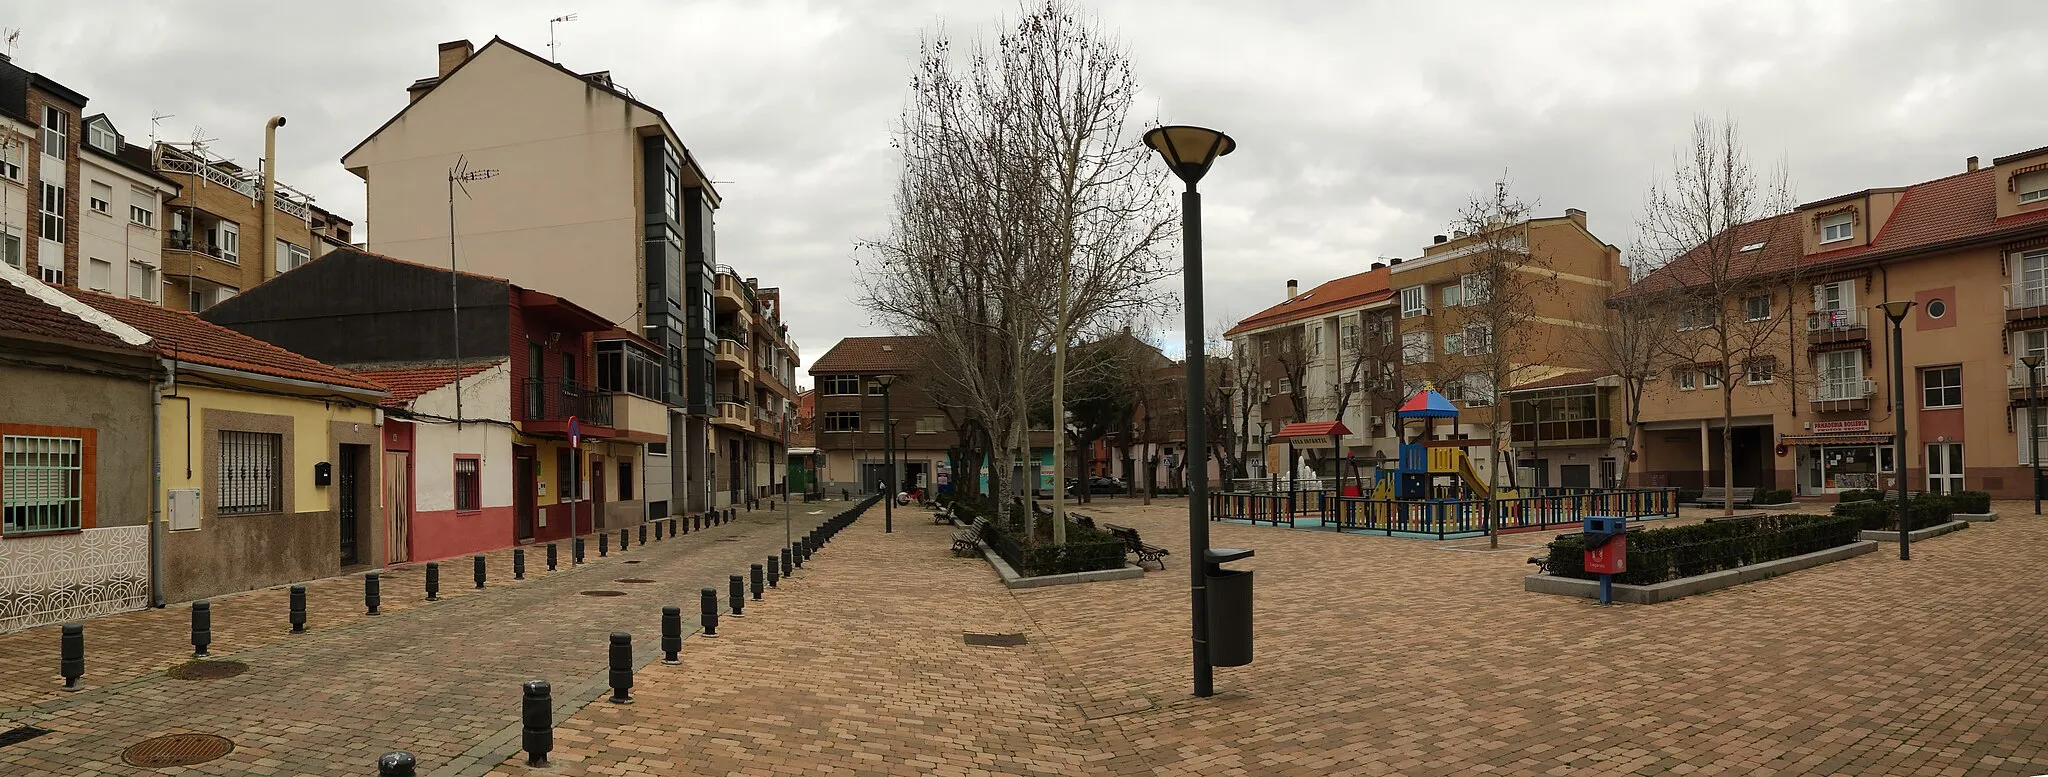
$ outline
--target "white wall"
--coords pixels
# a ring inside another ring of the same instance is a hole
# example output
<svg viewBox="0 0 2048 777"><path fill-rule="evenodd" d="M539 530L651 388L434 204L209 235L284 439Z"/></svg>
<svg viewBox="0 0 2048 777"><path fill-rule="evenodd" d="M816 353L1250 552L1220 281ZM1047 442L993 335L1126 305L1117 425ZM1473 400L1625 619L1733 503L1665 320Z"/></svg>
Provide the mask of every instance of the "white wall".
<svg viewBox="0 0 2048 777"><path fill-rule="evenodd" d="M510 507L513 503L513 429L508 426L512 394L509 364L503 362L461 381L462 417L469 419L489 419L506 423L435 423L423 421L416 423L414 448L415 510L421 512L454 510L453 465L456 454L472 454L481 456L481 507ZM410 404L413 411L448 418L456 417L454 383L422 394Z"/></svg>
<svg viewBox="0 0 2048 777"><path fill-rule="evenodd" d="M172 195L171 186L87 151L81 151L79 206L80 234L80 274L77 286L160 304L163 291L160 278L163 217L161 203ZM102 214L90 208L95 183L107 184L112 194L107 212ZM150 281L145 286L131 287L131 263L149 268ZM154 215L150 226L137 225L130 218L130 205L142 206ZM94 277L92 266L95 259L109 263L109 271L104 284ZM148 193L138 198L137 187Z"/></svg>
<svg viewBox="0 0 2048 777"><path fill-rule="evenodd" d="M30 128L26 125L8 118L0 117L0 144L12 143L12 159L21 160L22 169L21 180L0 178L0 223L8 234L25 241L27 219L34 204L26 171L27 146ZM20 251L25 267L26 246L24 242Z"/></svg>

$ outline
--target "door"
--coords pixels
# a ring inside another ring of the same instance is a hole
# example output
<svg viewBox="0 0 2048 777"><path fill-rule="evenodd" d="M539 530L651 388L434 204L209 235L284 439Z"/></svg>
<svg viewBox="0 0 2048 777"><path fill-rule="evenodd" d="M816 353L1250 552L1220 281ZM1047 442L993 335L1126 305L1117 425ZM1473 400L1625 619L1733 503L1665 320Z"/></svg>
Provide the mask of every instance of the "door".
<svg viewBox="0 0 2048 777"><path fill-rule="evenodd" d="M531 449L523 449L515 455L514 499L515 517L515 538L522 541L533 539L536 525L536 476L534 454Z"/></svg>
<svg viewBox="0 0 2048 777"><path fill-rule="evenodd" d="M1567 488L1591 488L1591 466L1586 464L1562 464L1560 468L1560 474L1561 486Z"/></svg>
<svg viewBox="0 0 2048 777"><path fill-rule="evenodd" d="M1619 466L1618 459L1610 457L1603 457L1600 461L1600 475L1602 487L1611 489L1621 487L1619 472Z"/></svg>
<svg viewBox="0 0 2048 777"><path fill-rule="evenodd" d="M361 500L357 490L358 445L340 445L338 451L334 486L337 490L340 564L344 567L354 566L361 563L358 545L358 519Z"/></svg>
<svg viewBox="0 0 2048 777"><path fill-rule="evenodd" d="M604 506L605 484L604 460L601 455L589 455L590 477L588 484L588 498L591 504L593 527L598 526L605 516Z"/></svg>
<svg viewBox="0 0 2048 777"><path fill-rule="evenodd" d="M386 564L409 562L409 521L411 500L409 454L405 452L386 452L384 456L383 479L383 494L388 524L386 534Z"/></svg>
<svg viewBox="0 0 2048 777"><path fill-rule="evenodd" d="M1953 494L1963 490L1963 478L1964 470L1962 443L1936 443L1927 445L1927 490L1931 492Z"/></svg>

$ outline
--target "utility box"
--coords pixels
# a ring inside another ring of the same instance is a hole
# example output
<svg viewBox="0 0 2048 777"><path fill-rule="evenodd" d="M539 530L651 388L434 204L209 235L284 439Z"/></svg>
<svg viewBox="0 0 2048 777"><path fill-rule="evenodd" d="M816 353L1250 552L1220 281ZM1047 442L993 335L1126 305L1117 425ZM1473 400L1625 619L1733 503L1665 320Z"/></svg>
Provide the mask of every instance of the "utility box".
<svg viewBox="0 0 2048 777"><path fill-rule="evenodd" d="M1626 572L1626 519L1621 517L1607 517L1593 516L1584 519L1584 540L1583 565L1585 572L1603 574L1620 574Z"/></svg>
<svg viewBox="0 0 2048 777"><path fill-rule="evenodd" d="M167 510L168 528L173 531L199 529L200 525L201 500L199 489L172 489L167 491L166 506Z"/></svg>
<svg viewBox="0 0 2048 777"><path fill-rule="evenodd" d="M1207 638L1211 666L1225 667L1249 665L1253 657L1253 571L1225 569L1222 564L1251 557L1254 551L1248 549L1210 548L1205 551L1204 568L1207 609Z"/></svg>

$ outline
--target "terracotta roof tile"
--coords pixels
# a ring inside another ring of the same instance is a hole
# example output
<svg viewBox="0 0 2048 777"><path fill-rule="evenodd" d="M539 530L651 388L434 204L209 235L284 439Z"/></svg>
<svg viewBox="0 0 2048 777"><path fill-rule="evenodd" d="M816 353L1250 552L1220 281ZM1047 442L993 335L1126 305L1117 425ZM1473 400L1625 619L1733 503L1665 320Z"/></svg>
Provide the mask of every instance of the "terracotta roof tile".
<svg viewBox="0 0 2048 777"><path fill-rule="evenodd" d="M146 344L125 342L120 337L40 296L56 292L10 267L0 266L0 331L92 346L146 353L150 352Z"/></svg>
<svg viewBox="0 0 2048 777"><path fill-rule="evenodd" d="M483 363L459 366L428 366L371 370L357 370L356 374L386 387L392 396L381 404L391 407L402 407L423 394L451 383L460 378L468 378L505 362L502 358Z"/></svg>
<svg viewBox="0 0 2048 777"><path fill-rule="evenodd" d="M1226 335L1311 317L1318 314L1354 308L1389 298L1393 295L1389 285L1390 270L1386 266L1334 279L1239 321Z"/></svg>
<svg viewBox="0 0 2048 777"><path fill-rule="evenodd" d="M926 340L920 336L845 337L809 366L811 375L842 373L873 373L889 371L910 371L916 368L916 351Z"/></svg>
<svg viewBox="0 0 2048 777"><path fill-rule="evenodd" d="M309 358L203 320L191 314L148 305L90 291L63 289L73 298L149 335L158 354L187 362L367 391L384 391L383 386L354 373Z"/></svg>

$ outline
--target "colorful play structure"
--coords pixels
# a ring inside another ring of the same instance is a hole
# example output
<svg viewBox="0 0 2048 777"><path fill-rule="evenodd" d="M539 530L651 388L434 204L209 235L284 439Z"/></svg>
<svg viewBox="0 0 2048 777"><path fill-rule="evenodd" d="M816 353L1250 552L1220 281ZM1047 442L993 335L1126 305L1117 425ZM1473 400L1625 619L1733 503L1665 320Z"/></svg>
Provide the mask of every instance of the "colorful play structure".
<svg viewBox="0 0 2048 777"><path fill-rule="evenodd" d="M1491 490L1466 449L1491 445L1491 440L1457 437L1458 407L1428 384L1396 409L1401 440L1393 469L1372 469L1370 490L1350 487L1301 489L1291 483L1282 490L1219 491L1210 493L1210 519L1298 527L1297 519L1317 519L1323 528L1443 539L1482 535L1493 529L1503 532L1544 530L1579 525L1587 515L1622 516L1638 520L1677 516L1675 488L1536 488ZM1340 423L1289 424L1301 428L1301 436L1275 434L1293 447L1298 440L1326 441L1334 450L1345 433ZM1451 432L1439 437L1438 423L1448 418Z"/></svg>

